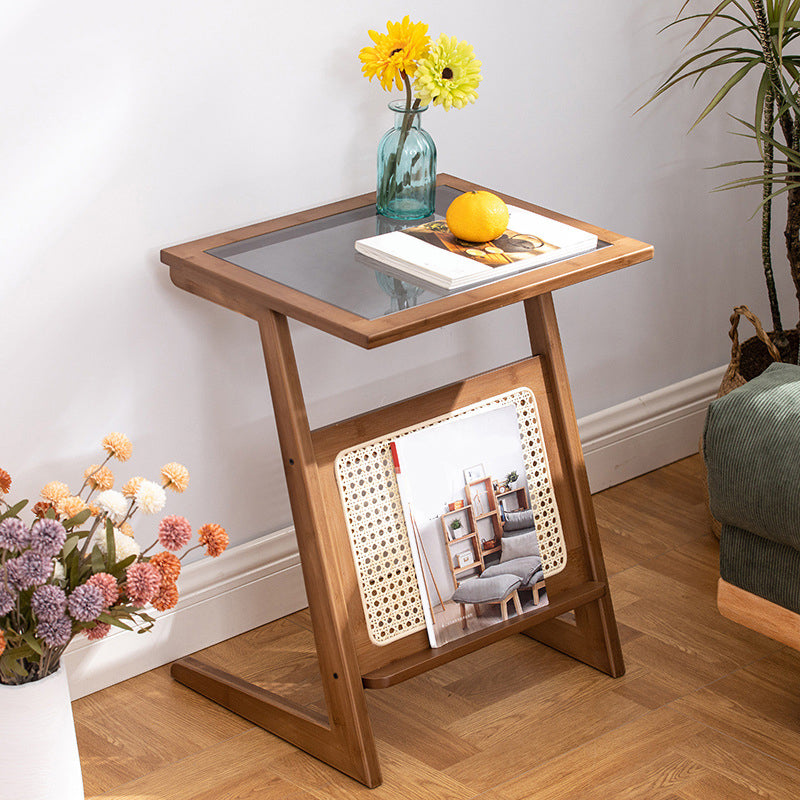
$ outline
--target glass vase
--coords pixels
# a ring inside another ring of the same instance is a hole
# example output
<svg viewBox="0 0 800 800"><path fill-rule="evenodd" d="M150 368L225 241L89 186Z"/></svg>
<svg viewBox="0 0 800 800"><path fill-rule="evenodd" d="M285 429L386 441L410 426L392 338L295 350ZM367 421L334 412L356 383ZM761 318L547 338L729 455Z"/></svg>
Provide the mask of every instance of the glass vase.
<svg viewBox="0 0 800 800"><path fill-rule="evenodd" d="M421 126L421 116L428 106L407 110L404 100L396 100L389 103L389 108L394 114L394 125L382 138L378 146L377 159L377 211L384 216L395 219L408 220L420 219L432 215L434 210L436 174L436 147L430 135Z"/></svg>

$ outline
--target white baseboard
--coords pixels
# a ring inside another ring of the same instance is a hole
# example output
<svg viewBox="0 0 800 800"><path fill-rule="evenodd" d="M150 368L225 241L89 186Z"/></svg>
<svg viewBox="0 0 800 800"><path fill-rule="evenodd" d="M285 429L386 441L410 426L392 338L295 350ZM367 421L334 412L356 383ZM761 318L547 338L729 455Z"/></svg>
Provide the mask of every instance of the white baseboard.
<svg viewBox="0 0 800 800"><path fill-rule="evenodd" d="M160 615L152 631L141 636L115 629L106 639L91 643L82 636L71 645L64 657L73 700L299 610L307 605L294 532L290 527L235 547L217 559L205 559L186 566L180 579L181 599L175 608ZM578 422L592 492L597 491L635 477L696 452L707 406L719 387L724 367L719 368L584 418Z"/></svg>
<svg viewBox="0 0 800 800"><path fill-rule="evenodd" d="M716 394L725 370L724 365L702 374L583 418L578 423L591 490L596 492L643 474L697 452L707 407Z"/></svg>

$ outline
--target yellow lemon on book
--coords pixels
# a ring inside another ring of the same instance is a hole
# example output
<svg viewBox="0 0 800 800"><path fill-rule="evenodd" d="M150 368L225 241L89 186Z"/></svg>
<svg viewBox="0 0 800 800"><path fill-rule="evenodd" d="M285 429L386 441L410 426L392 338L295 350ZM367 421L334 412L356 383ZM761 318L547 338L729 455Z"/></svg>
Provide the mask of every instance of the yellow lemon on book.
<svg viewBox="0 0 800 800"><path fill-rule="evenodd" d="M509 212L507 205L499 196L487 191L480 190L466 192L453 200L446 211L446 223L451 233L458 239L469 242L482 243L490 241L502 235L508 226Z"/></svg>

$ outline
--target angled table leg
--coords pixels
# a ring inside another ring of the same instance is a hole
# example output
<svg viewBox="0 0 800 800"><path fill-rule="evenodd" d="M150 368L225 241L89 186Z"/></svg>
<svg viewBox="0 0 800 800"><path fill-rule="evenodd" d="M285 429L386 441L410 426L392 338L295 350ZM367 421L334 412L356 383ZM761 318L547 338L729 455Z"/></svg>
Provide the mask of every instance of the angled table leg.
<svg viewBox="0 0 800 800"><path fill-rule="evenodd" d="M607 577L576 419L552 297L550 292L525 300L525 309L532 352L543 356L546 364L545 377L559 450L563 455L568 492L573 499L579 528L576 543L582 550L586 579L607 585ZM606 591L603 596L591 603L575 610L575 626L556 619L530 629L527 635L615 677L624 674L624 663L610 594Z"/></svg>
<svg viewBox="0 0 800 800"><path fill-rule="evenodd" d="M286 316L266 310L259 325L311 617L328 715L327 719L223 671L204 665L190 657L173 664L172 673L177 680L371 787L381 785L380 770L355 649L349 629L336 551L331 542L319 485L319 475Z"/></svg>

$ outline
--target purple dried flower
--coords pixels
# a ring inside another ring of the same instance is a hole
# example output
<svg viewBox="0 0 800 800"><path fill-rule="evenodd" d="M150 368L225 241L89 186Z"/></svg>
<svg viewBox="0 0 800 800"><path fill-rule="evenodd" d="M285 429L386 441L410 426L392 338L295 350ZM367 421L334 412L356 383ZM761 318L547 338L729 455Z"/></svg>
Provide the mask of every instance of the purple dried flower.
<svg viewBox="0 0 800 800"><path fill-rule="evenodd" d="M0 523L0 548L13 551L18 551L23 549L28 546L30 539L30 532L26 525L19 519L12 517L4 520Z"/></svg>
<svg viewBox="0 0 800 800"><path fill-rule="evenodd" d="M67 600L65 592L57 586L46 584L35 589L31 597L31 607L39 621L46 620L52 621L64 615L66 610Z"/></svg>
<svg viewBox="0 0 800 800"><path fill-rule="evenodd" d="M9 582L13 587L19 590L24 590L46 582L53 572L53 563L51 559L39 553L32 551L27 551L22 555L8 561L6 565L6 569Z"/></svg>
<svg viewBox="0 0 800 800"><path fill-rule="evenodd" d="M101 588L93 584L83 584L75 589L68 598L68 604L69 612L74 619L85 622L95 621L105 607L105 597Z"/></svg>
<svg viewBox="0 0 800 800"><path fill-rule="evenodd" d="M66 615L50 620L42 620L38 623L35 633L36 637L42 640L44 644L50 647L59 647L67 644L70 640L72 636L72 622Z"/></svg>
<svg viewBox="0 0 800 800"><path fill-rule="evenodd" d="M6 615L13 608L16 598L6 587L4 582L2 579L2 573L0 573L0 616Z"/></svg>
<svg viewBox="0 0 800 800"><path fill-rule="evenodd" d="M30 545L32 549L46 556L54 557L59 553L66 539L67 533L63 525L57 520L46 518L41 518L34 523L30 531Z"/></svg>

